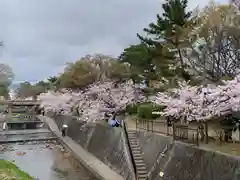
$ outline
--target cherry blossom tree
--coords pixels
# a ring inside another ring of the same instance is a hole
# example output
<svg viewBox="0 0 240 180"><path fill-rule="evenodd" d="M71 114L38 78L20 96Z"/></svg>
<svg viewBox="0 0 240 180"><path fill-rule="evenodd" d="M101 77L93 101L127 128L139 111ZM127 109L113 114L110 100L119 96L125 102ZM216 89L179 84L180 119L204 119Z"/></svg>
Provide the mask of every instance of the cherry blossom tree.
<svg viewBox="0 0 240 180"><path fill-rule="evenodd" d="M173 89L169 91L164 93L160 93L156 96L150 99L157 104L166 106L166 108L161 114L165 116L171 116L177 119L183 119L189 121L204 121L227 115L240 110L240 76L238 76L232 80L228 81L223 81L221 85L217 85L197 86L190 86L184 83L179 89Z"/></svg>
<svg viewBox="0 0 240 180"><path fill-rule="evenodd" d="M60 112L65 114L70 113L74 106L80 114L80 119L88 122L92 122L103 119L105 113L118 113L125 110L127 105L132 103L136 103L145 100L142 91L139 89L130 81L123 83L117 84L117 87L115 82L111 81L107 81L103 82L98 82L91 85L83 91L77 92L71 92L66 90L61 92L50 92L38 95L38 99L41 101L41 106L45 108L46 110L50 110L54 112Z"/></svg>
<svg viewBox="0 0 240 180"><path fill-rule="evenodd" d="M64 92L60 92L48 91L50 92L40 94L37 98L40 102L40 107L44 108L47 111L51 111L57 113L61 113L66 114L71 112L71 108L75 102L81 98L81 93L73 93L69 91L65 90Z"/></svg>

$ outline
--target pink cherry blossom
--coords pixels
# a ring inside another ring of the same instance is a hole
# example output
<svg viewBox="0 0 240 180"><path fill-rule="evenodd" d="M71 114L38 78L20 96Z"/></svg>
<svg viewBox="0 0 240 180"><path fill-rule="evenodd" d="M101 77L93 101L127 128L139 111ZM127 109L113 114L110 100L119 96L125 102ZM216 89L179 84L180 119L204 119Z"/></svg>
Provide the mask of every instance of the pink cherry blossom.
<svg viewBox="0 0 240 180"><path fill-rule="evenodd" d="M235 112L240 110L240 76L237 76L236 78L230 81L223 81L223 85L218 85L196 86L190 86L186 84L178 88L172 89L168 91L163 93L159 93L155 96L150 98L152 101L160 105L166 106L166 108L162 114L162 115L167 116L173 116L178 119L186 119L189 121L202 121L209 120L223 116L227 114Z"/></svg>
<svg viewBox="0 0 240 180"><path fill-rule="evenodd" d="M146 100L142 93L142 91L135 87L135 85L129 81L125 83L119 84L115 87L115 83L111 81L105 82L98 82L89 86L86 91L74 92L67 91L55 92L49 92L38 95L38 99L41 103L41 106L45 108L46 110L50 110L54 112L60 112L66 114L70 113L74 106L79 111L80 115L79 119L89 122L93 122L97 120L100 120L104 118L104 113L107 112L112 113L116 113L124 110L128 104L135 103Z"/></svg>

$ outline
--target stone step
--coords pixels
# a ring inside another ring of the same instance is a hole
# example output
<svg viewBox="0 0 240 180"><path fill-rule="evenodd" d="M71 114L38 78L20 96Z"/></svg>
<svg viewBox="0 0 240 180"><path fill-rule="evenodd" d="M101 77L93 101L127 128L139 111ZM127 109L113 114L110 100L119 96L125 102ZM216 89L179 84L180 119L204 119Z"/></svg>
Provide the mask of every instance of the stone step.
<svg viewBox="0 0 240 180"><path fill-rule="evenodd" d="M139 146L141 145L138 143L130 143L131 148L132 147Z"/></svg>
<svg viewBox="0 0 240 180"><path fill-rule="evenodd" d="M138 137L134 134L128 134L128 137Z"/></svg>
<svg viewBox="0 0 240 180"><path fill-rule="evenodd" d="M145 168L146 169L145 163L138 163L136 168Z"/></svg>
<svg viewBox="0 0 240 180"><path fill-rule="evenodd" d="M137 175L138 180L145 180L147 178L147 174L143 174L141 175Z"/></svg>
<svg viewBox="0 0 240 180"><path fill-rule="evenodd" d="M141 157L134 157L134 160L137 161L143 161L144 163L144 159Z"/></svg>
<svg viewBox="0 0 240 180"><path fill-rule="evenodd" d="M136 172L138 173L136 174L141 175L147 175L147 171L145 170L140 170Z"/></svg>
<svg viewBox="0 0 240 180"><path fill-rule="evenodd" d="M142 157L142 153L140 152L136 153L133 153L133 156L136 157Z"/></svg>
<svg viewBox="0 0 240 180"><path fill-rule="evenodd" d="M133 154L133 156L142 156L142 152L140 151L135 151L131 154Z"/></svg>
<svg viewBox="0 0 240 180"><path fill-rule="evenodd" d="M133 137L137 137L138 136L134 133L128 133L128 137L131 137L129 136Z"/></svg>
<svg viewBox="0 0 240 180"><path fill-rule="evenodd" d="M134 138L135 139L129 139L129 142L139 142L139 140L138 140Z"/></svg>
<svg viewBox="0 0 240 180"><path fill-rule="evenodd" d="M135 157L139 159L139 158L143 158L141 151L140 153L133 153L133 157Z"/></svg>
<svg viewBox="0 0 240 180"><path fill-rule="evenodd" d="M129 137L129 139L128 137L129 141L137 141L139 140L135 137Z"/></svg>
<svg viewBox="0 0 240 180"><path fill-rule="evenodd" d="M129 141L140 141L135 137L129 137L129 139L128 137Z"/></svg>
<svg viewBox="0 0 240 180"><path fill-rule="evenodd" d="M136 131L132 130L128 130L128 132L127 130L128 134L136 134Z"/></svg>
<svg viewBox="0 0 240 180"><path fill-rule="evenodd" d="M144 160L143 159L137 160L139 159L136 160L134 159L136 165L139 163L144 163Z"/></svg>
<svg viewBox="0 0 240 180"><path fill-rule="evenodd" d="M135 157L137 157L141 156L142 158L142 153L140 152L136 152L138 153L133 153L134 158Z"/></svg>
<svg viewBox="0 0 240 180"><path fill-rule="evenodd" d="M132 152L134 153L141 152L140 146L136 147L131 147Z"/></svg>
<svg viewBox="0 0 240 180"><path fill-rule="evenodd" d="M140 146L134 146L133 144L133 146L130 144L132 150L136 149L139 150L140 150Z"/></svg>
<svg viewBox="0 0 240 180"><path fill-rule="evenodd" d="M142 153L140 149L140 147L136 148L132 148L132 153L134 154L138 154Z"/></svg>
<svg viewBox="0 0 240 180"><path fill-rule="evenodd" d="M135 139L129 139L129 142L132 143L139 143L139 141Z"/></svg>
<svg viewBox="0 0 240 180"><path fill-rule="evenodd" d="M143 165L141 166L136 167L137 171L139 170L142 171L140 170L145 170L146 172L146 169L145 164L141 164Z"/></svg>
<svg viewBox="0 0 240 180"><path fill-rule="evenodd" d="M131 144L132 149L133 148L136 147L140 147L140 145L138 144Z"/></svg>

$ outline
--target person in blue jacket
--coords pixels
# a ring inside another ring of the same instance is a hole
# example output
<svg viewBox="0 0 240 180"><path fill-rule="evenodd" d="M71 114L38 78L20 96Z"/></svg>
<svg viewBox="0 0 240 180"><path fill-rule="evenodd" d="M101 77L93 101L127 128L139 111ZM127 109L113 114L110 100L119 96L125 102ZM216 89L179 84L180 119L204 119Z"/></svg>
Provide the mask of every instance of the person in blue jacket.
<svg viewBox="0 0 240 180"><path fill-rule="evenodd" d="M112 127L122 127L121 122L120 121L116 119L116 114L113 114L108 120L108 124Z"/></svg>

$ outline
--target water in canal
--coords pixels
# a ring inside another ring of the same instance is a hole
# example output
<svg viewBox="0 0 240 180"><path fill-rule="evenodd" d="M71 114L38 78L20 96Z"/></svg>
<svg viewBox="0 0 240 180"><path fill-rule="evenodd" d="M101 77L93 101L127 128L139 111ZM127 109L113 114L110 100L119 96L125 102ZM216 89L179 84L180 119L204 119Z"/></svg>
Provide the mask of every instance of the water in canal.
<svg viewBox="0 0 240 180"><path fill-rule="evenodd" d="M65 151L62 146L55 144L57 143L52 141L50 142L34 142L22 144L14 144L0 145L0 159L5 159L14 162L18 167L27 172L33 177L40 180L97 180L93 176L88 173L85 169L70 156L70 153Z"/></svg>

